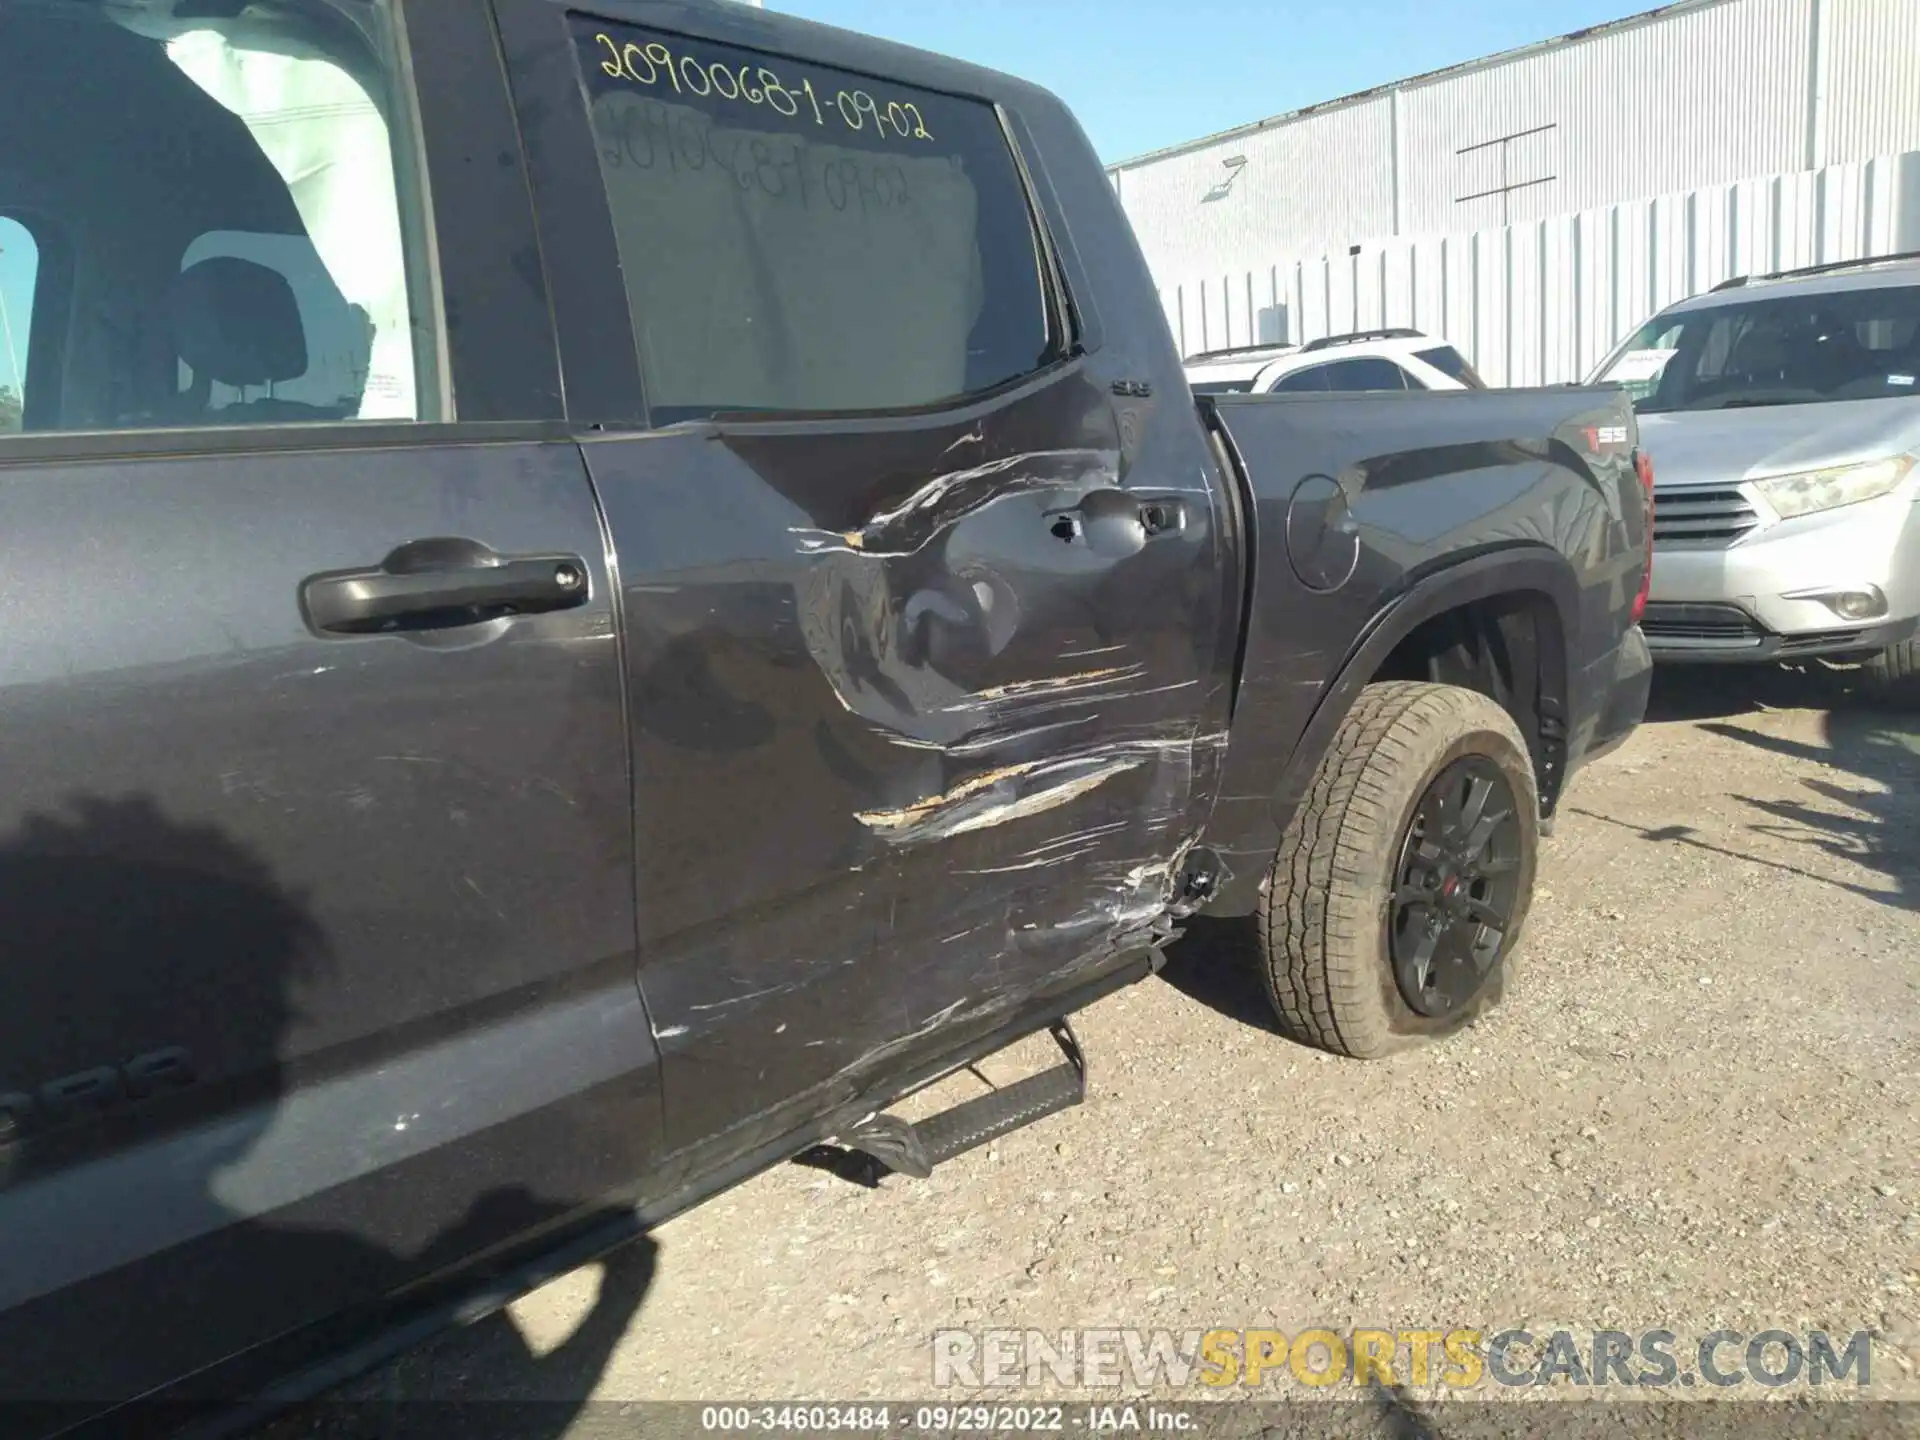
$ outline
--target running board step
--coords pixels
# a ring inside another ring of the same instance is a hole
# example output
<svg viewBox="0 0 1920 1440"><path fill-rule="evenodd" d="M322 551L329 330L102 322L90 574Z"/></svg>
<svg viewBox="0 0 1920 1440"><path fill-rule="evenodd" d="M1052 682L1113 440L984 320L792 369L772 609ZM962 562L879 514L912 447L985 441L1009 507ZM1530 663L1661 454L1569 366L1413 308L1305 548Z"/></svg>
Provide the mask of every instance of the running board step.
<svg viewBox="0 0 1920 1440"><path fill-rule="evenodd" d="M897 1173L923 1179L930 1175L933 1167L1048 1116L1083 1103L1085 1097L1086 1065L1083 1051L1067 1020L1061 1019L1048 1030L1066 1057L1066 1063L941 1111L916 1124L888 1114L873 1115L840 1137L843 1144Z"/></svg>

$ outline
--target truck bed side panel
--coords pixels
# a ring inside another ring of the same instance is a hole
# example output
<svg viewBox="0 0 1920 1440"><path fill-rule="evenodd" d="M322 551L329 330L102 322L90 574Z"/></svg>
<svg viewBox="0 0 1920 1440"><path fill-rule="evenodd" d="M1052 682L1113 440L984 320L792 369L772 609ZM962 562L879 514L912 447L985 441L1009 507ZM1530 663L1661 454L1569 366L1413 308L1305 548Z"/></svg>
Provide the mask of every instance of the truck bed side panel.
<svg viewBox="0 0 1920 1440"><path fill-rule="evenodd" d="M1561 624L1566 660L1559 682L1569 769L1599 737L1617 650L1631 628L1631 609L1644 561L1643 521L1625 403L1614 390L1235 397L1218 402L1214 410L1246 483L1251 530L1259 537L1245 660L1219 798L1205 838L1229 871L1218 909L1247 911L1289 815L1281 781L1317 763L1318 754L1294 754L1337 677L1415 591L1473 567L1490 576L1501 568L1474 561L1535 559L1523 584L1545 594ZM1503 578L1480 581L1481 590L1515 583Z"/></svg>

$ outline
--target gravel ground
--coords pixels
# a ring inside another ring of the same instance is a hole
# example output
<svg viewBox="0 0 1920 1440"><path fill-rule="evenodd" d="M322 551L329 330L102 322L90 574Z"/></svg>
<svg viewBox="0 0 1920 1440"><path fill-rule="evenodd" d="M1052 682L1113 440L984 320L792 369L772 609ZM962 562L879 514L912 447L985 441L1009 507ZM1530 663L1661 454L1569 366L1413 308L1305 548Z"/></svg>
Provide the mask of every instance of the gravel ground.
<svg viewBox="0 0 1920 1440"><path fill-rule="evenodd" d="M1832 678L1707 670L1662 676L1649 722L1628 746L1578 778L1546 853L1516 982L1496 1015L1451 1042L1373 1065L1331 1060L1278 1038L1229 926L1194 931L1163 978L1130 988L1075 1019L1092 1067L1089 1102L942 1167L929 1182L892 1178L870 1191L810 1168L782 1166L659 1230L657 1251L570 1276L514 1307L513 1317L447 1337L358 1388L362 1396L665 1399L925 1398L933 1394L931 1332L947 1327L1238 1329L1671 1329L1690 1342L1712 1329L1874 1331L1872 1394L1920 1400L1920 718L1864 709ZM984 1067L1010 1079L1046 1054L1029 1045ZM587 1341L560 1347L606 1290ZM1087 1394L1044 1385L1013 1398Z"/></svg>

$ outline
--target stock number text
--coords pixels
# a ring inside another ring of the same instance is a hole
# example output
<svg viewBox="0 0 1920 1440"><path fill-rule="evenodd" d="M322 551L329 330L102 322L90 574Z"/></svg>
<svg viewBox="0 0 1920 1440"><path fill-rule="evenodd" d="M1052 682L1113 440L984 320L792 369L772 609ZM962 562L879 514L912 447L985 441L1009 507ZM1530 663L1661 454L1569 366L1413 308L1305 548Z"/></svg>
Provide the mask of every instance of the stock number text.
<svg viewBox="0 0 1920 1440"><path fill-rule="evenodd" d="M892 1416L888 1407L867 1405L773 1405L769 1406L707 1406L701 1410L701 1429L707 1431L763 1431L786 1430L827 1431L885 1431L891 1428Z"/></svg>
<svg viewBox="0 0 1920 1440"><path fill-rule="evenodd" d="M715 131L705 117L687 109L622 97L622 102L597 107L596 120L604 164L609 170L699 172L730 178L739 188L810 209L822 205L834 211L884 212L908 205L912 198L907 175L900 165L845 156L822 155L796 139Z"/></svg>
<svg viewBox="0 0 1920 1440"><path fill-rule="evenodd" d="M849 130L895 139L934 142L915 102L878 97L864 88L816 88L811 78L802 76L797 87L790 86L770 67L749 62L737 66L723 61L706 61L691 52L676 52L662 41L622 43L603 31L593 36L603 74L664 93L668 89L679 96L710 97L771 109L787 118L811 118L823 129L839 125Z"/></svg>

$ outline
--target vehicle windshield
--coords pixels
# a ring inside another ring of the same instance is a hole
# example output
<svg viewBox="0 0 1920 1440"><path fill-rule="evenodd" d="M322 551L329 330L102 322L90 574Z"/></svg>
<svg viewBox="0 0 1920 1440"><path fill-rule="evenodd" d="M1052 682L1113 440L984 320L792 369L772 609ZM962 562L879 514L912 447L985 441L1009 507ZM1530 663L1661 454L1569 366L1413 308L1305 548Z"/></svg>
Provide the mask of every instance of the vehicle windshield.
<svg viewBox="0 0 1920 1440"><path fill-rule="evenodd" d="M1762 298L1653 319L1602 365L1595 383L1622 383L1641 414L1906 397L1920 395L1920 285Z"/></svg>

